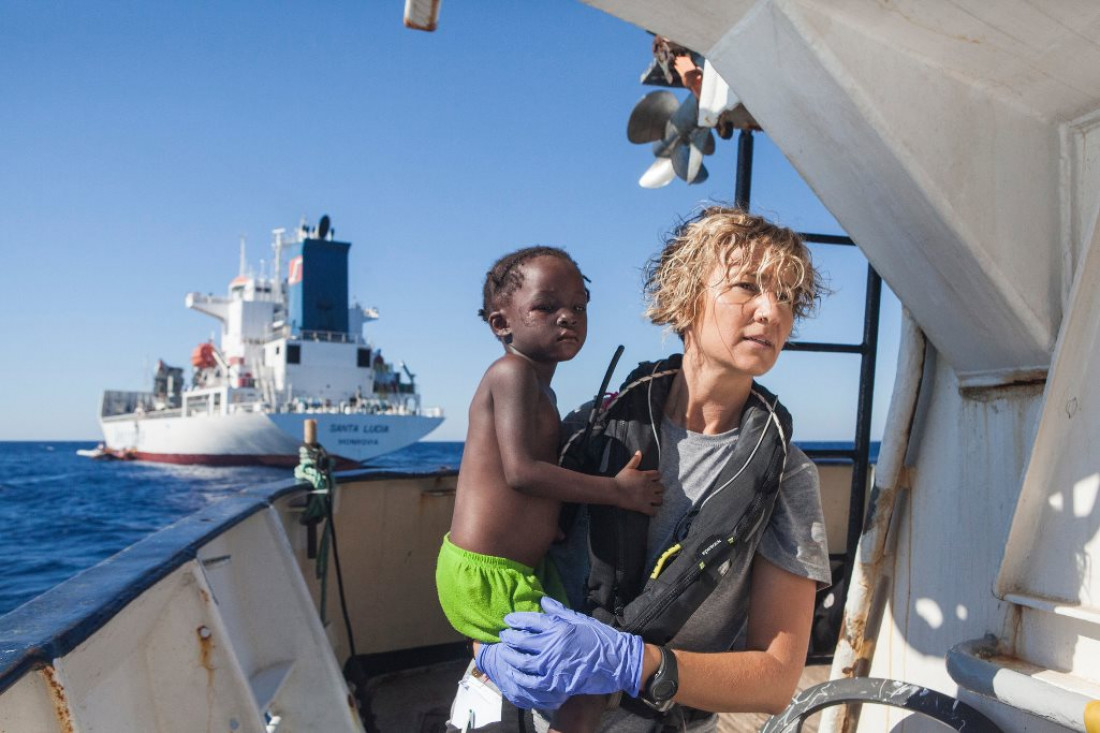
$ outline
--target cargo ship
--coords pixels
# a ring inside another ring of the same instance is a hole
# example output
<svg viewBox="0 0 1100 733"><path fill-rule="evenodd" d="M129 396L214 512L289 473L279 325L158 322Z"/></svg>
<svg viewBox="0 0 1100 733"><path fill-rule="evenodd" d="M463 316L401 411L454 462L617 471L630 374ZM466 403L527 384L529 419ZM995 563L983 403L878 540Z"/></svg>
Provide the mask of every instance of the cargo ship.
<svg viewBox="0 0 1100 733"><path fill-rule="evenodd" d="M327 215L314 227L301 226L292 236L282 229L273 230L274 263L270 275L248 273L242 244L241 268L223 296L189 293L185 305L221 322L220 341L197 344L191 355L191 378L186 380L183 369L158 361L151 391L105 390L101 404L100 423L107 455L159 462L214 465L295 465L305 419L313 419L329 451L344 465L353 465L414 443L443 422L442 410L422 407L414 376L403 363L390 362L362 336L364 324L379 318L376 310L348 302L348 242L337 241Z"/></svg>

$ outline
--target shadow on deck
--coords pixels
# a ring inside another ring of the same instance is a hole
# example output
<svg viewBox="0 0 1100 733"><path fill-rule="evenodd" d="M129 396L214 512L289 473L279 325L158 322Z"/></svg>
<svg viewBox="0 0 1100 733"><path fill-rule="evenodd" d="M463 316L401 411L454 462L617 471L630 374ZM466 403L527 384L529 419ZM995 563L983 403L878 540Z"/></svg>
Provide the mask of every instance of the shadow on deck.
<svg viewBox="0 0 1100 733"><path fill-rule="evenodd" d="M373 678L370 687L375 722L380 733L440 733L444 731L457 683L464 671L469 660L462 658L424 667L409 669ZM727 714L719 715L718 733L753 733L760 730L769 717L765 714ZM828 665L806 666L798 687L799 691L828 679L829 669ZM818 716L814 715L802 729L807 733L818 731Z"/></svg>

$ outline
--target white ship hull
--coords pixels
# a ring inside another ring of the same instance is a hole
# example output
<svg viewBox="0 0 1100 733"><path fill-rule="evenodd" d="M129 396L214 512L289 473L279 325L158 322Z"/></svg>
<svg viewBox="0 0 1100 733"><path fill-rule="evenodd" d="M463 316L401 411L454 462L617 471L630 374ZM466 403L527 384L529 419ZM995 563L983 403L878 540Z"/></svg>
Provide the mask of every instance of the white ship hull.
<svg viewBox="0 0 1100 733"><path fill-rule="evenodd" d="M360 463L374 457L400 449L424 437L442 422L442 417L400 414L348 414L324 412L272 413L256 412L190 416L151 414L118 416L100 420L107 449L141 460L172 463L216 465L295 465L298 460L298 449L302 441L304 419L315 419L318 426L318 440L330 454L351 463Z"/></svg>

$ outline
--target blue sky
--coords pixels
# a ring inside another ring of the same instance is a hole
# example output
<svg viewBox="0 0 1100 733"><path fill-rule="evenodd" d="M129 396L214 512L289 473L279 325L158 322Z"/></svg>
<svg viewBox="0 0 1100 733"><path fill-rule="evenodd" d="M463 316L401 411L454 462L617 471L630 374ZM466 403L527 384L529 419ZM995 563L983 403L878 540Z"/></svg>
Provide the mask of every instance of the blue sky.
<svg viewBox="0 0 1100 733"><path fill-rule="evenodd" d="M521 245L550 244L568 248L593 282L589 340L581 356L559 368L555 384L563 409L592 396L616 343L627 345L618 379L631 362L674 351L678 343L641 319L641 268L670 227L704 201L732 199L737 140L720 141L705 184L645 191L635 183L652 159L647 146L633 146L624 137L630 109L649 89L637 81L650 59L650 38L644 31L576 2L443 2L439 30L431 34L403 29L401 1L170 4L105 0L92 5L0 1L0 86L7 102L0 107L0 247L9 273L1 290L0 439L98 439L96 416L102 389L147 389L158 357L178 366L216 329L216 321L182 306L187 291L223 293L237 270L242 234L251 264L270 263L270 231L330 214L339 239L350 241L351 296L383 314L365 332L387 358L405 361L417 375L426 405L443 406L449 418L431 439L463 440L467 402L499 347L476 315L484 272L496 257ZM795 439L850 439L854 428L857 358L787 353L763 382L781 396L795 414ZM752 208L798 230L832 233L843 231L770 141L757 135ZM814 247L834 291L816 320L800 326L802 339L859 341L866 263L853 248ZM874 433L879 436L894 372L899 313L897 301L886 295Z"/></svg>

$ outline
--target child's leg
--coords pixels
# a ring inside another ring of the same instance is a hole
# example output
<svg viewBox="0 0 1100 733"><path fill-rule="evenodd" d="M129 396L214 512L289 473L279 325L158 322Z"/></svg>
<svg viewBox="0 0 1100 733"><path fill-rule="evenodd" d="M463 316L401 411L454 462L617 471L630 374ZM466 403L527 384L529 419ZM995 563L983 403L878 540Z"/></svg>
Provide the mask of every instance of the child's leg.
<svg viewBox="0 0 1100 733"><path fill-rule="evenodd" d="M550 729L551 733L594 733L602 715L607 706L607 695L581 695L569 698L555 714L553 722Z"/></svg>

